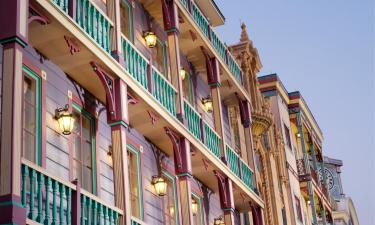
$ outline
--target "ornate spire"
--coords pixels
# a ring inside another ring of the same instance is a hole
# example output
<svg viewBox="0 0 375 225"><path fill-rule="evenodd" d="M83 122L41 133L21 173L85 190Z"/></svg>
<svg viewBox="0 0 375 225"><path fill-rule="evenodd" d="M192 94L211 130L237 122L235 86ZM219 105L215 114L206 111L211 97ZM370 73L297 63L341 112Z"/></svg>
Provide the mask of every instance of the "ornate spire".
<svg viewBox="0 0 375 225"><path fill-rule="evenodd" d="M246 25L247 24L243 23L241 25L242 32L241 33L240 41L243 42L249 41L248 32L247 34Z"/></svg>

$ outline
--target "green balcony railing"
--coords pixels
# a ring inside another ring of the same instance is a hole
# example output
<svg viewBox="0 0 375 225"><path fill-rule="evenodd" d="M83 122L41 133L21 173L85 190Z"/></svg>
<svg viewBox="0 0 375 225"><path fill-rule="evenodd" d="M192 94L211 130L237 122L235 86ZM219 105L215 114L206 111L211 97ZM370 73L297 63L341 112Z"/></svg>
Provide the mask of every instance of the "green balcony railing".
<svg viewBox="0 0 375 225"><path fill-rule="evenodd" d="M253 173L249 167L245 162L241 160L241 168L242 180L245 184L247 186L252 190L254 190L253 179Z"/></svg>
<svg viewBox="0 0 375 225"><path fill-rule="evenodd" d="M106 15L89 0L76 0L76 17L75 19L79 26L98 44L107 52L110 53L110 30L112 26L112 23Z"/></svg>
<svg viewBox="0 0 375 225"><path fill-rule="evenodd" d="M180 0L180 1L184 7L188 10L189 6L188 3L189 5L188 0Z"/></svg>
<svg viewBox="0 0 375 225"><path fill-rule="evenodd" d="M81 224L92 225L101 225L114 224L118 224L118 221L120 214L119 210L114 207L109 207L105 204L99 199L91 194L85 191L81 190Z"/></svg>
<svg viewBox="0 0 375 225"><path fill-rule="evenodd" d="M235 77L237 81L241 84L242 84L241 71L240 67L239 66L231 54L229 54L228 59L228 65L231 72Z"/></svg>
<svg viewBox="0 0 375 225"><path fill-rule="evenodd" d="M205 140L205 144L216 157L220 159L221 158L221 154L220 149L221 140L218 134L205 122L204 123L204 130Z"/></svg>
<svg viewBox="0 0 375 225"><path fill-rule="evenodd" d="M122 210L104 203L101 199L82 189L79 189L80 193L80 205L74 200L78 193L77 186L71 183L62 180L50 174L42 168L30 162L23 160L21 170L21 198L22 204L27 210L27 218L38 223L46 225L70 225L74 219L72 212L76 212L77 219L80 219L80 224L91 225L117 225L119 216L123 216ZM77 210L78 206L82 210Z"/></svg>
<svg viewBox="0 0 375 225"><path fill-rule="evenodd" d="M218 53L221 58L225 63L226 61L226 51L227 49L225 45L218 37L214 30L211 29L211 42L213 46Z"/></svg>
<svg viewBox="0 0 375 225"><path fill-rule="evenodd" d="M239 169L240 164L239 163L240 159L237 153L228 145L226 145L226 159L230 169L237 177L240 177L240 167Z"/></svg>
<svg viewBox="0 0 375 225"><path fill-rule="evenodd" d="M176 103L175 105L177 91L176 90L164 76L154 67L152 67L152 94L164 108L174 116L176 116Z"/></svg>
<svg viewBox="0 0 375 225"><path fill-rule="evenodd" d="M147 70L149 62L133 45L126 37L122 36L122 48L124 55L125 64L125 68L130 75L136 80L146 89L148 88L147 74Z"/></svg>
<svg viewBox="0 0 375 225"><path fill-rule="evenodd" d="M52 2L60 8L63 12L68 13L68 0L52 0Z"/></svg>
<svg viewBox="0 0 375 225"><path fill-rule="evenodd" d="M184 100L184 107L185 117L187 121L189 131L197 138L202 141L201 120L201 117L198 112L194 109L194 107L189 104L185 98Z"/></svg>
<svg viewBox="0 0 375 225"><path fill-rule="evenodd" d="M207 38L209 38L209 23L205 16L203 14L195 3L191 1L192 5L192 15L194 20L200 29Z"/></svg>
<svg viewBox="0 0 375 225"><path fill-rule="evenodd" d="M21 173L22 181L21 192L22 204L27 210L27 218L34 221L47 225L52 224L71 224L72 208L71 210L72 192L75 188L74 186L55 179L35 167L31 165L22 164Z"/></svg>

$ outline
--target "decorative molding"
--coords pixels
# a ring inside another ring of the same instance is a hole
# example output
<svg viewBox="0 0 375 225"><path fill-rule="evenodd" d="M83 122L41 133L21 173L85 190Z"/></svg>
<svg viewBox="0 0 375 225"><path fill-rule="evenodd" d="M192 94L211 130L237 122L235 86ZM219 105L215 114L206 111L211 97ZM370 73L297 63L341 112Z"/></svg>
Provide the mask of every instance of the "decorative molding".
<svg viewBox="0 0 375 225"><path fill-rule="evenodd" d="M182 171L183 167L182 154L182 150L180 140L181 137L168 127L164 127L164 129L167 135L170 139L172 143L173 147L175 163L175 166L178 173L184 172L186 171Z"/></svg>
<svg viewBox="0 0 375 225"><path fill-rule="evenodd" d="M202 158L202 161L206 171L208 171L208 168L210 164L210 161L206 159Z"/></svg>
<svg viewBox="0 0 375 225"><path fill-rule="evenodd" d="M207 76L207 80L209 85L212 86L216 86L214 87L220 86L220 82L219 73L217 66L217 62L215 57L211 57L206 49L202 46L200 46L202 53L204 56L206 62Z"/></svg>
<svg viewBox="0 0 375 225"><path fill-rule="evenodd" d="M151 123L154 125L156 122L157 121L159 120L159 116L154 112L150 110L147 110L148 113L151 120Z"/></svg>
<svg viewBox="0 0 375 225"><path fill-rule="evenodd" d="M193 42L195 42L197 40L197 36L195 32L191 30L189 30L190 35Z"/></svg>
<svg viewBox="0 0 375 225"><path fill-rule="evenodd" d="M108 76L106 72L97 64L94 62L90 62L91 65L94 71L100 80L104 88L106 96L106 105L108 120L112 121L116 119L115 102L114 96L113 93L113 82L112 78Z"/></svg>
<svg viewBox="0 0 375 225"><path fill-rule="evenodd" d="M35 21L42 25L46 25L50 23L50 21L48 17L43 14L33 6L30 3L29 8L29 13L30 15L28 19L28 24L29 24L34 21Z"/></svg>
<svg viewBox="0 0 375 225"><path fill-rule="evenodd" d="M139 100L134 97L133 95L128 92L127 95L128 99L128 103L131 104L133 104L134 105L139 103Z"/></svg>
<svg viewBox="0 0 375 225"><path fill-rule="evenodd" d="M236 91L235 94L237 98L240 111L240 113L241 121L244 127L247 128L250 126L251 122L251 118L250 105L248 101L246 100L242 100L238 93Z"/></svg>
<svg viewBox="0 0 375 225"><path fill-rule="evenodd" d="M229 196L228 197L227 182L228 182L226 177L221 173L215 170L213 171L218 180L219 191L221 206L222 209L226 209L231 208Z"/></svg>
<svg viewBox="0 0 375 225"><path fill-rule="evenodd" d="M64 38L69 48L70 54L73 55L75 54L73 53L77 53L80 52L80 48L79 45L78 45L73 37L69 37L66 35L64 35Z"/></svg>

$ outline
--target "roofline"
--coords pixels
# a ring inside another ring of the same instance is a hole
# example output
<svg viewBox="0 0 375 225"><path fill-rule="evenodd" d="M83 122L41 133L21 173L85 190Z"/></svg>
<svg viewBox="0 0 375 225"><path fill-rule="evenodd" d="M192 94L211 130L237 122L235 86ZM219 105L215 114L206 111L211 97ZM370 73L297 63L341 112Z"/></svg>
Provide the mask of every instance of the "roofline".
<svg viewBox="0 0 375 225"><path fill-rule="evenodd" d="M219 14L222 18L225 24L226 18L225 17L219 8L215 1L216 0L211 0L211 1L218 12Z"/></svg>

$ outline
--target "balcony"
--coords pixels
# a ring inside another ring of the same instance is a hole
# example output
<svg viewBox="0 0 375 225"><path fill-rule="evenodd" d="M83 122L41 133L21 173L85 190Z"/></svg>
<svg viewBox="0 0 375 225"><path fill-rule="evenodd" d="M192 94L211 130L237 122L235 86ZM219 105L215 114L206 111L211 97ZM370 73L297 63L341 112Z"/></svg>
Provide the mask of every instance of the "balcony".
<svg viewBox="0 0 375 225"><path fill-rule="evenodd" d="M194 1L188 0L179 0L185 10L187 11L200 30L203 34L205 38L207 38L211 45L215 50L220 59L224 62L226 67L230 69L231 75L239 84L243 85L242 78L242 74L240 66L237 63L225 44L222 42L216 33L210 25L207 19L201 11Z"/></svg>
<svg viewBox="0 0 375 225"><path fill-rule="evenodd" d="M173 155L171 143L167 135L165 135L164 127L171 127L182 136L186 137L191 144L191 148L198 152L194 166L195 175L212 189L217 191L217 179L211 171L216 170L227 174L230 179L234 180L237 196L246 196L246 202L252 201L263 207L263 201L249 188L250 182L249 177L253 175L246 175L241 183L241 178L230 173L228 168L221 160L222 156L220 150L222 139L202 118L185 100L182 104L186 112L185 117L187 121L186 125L177 120L176 111L177 101L175 88L150 62L133 44L123 36L121 40L121 46L124 52L125 66L120 65L108 52L107 47L111 45L106 30L108 26L112 26L112 22L90 1L84 0L79 3L83 9L90 8L90 12L95 11L92 15L80 16L82 21L78 23L76 18L72 18L67 10L69 1L58 1L36 0L31 2L49 19L49 24L45 26L34 23L30 25L29 30L30 46L35 48L45 57L49 59L89 92L94 93L99 100L106 102L105 94L97 77L93 76L92 68L89 62L96 62L109 74L114 74L127 83L129 95L133 96L137 103L129 104L129 119L131 127L135 128L146 137L169 155ZM73 37L80 49L79 54L70 54L64 39L65 36ZM98 17L101 21L108 20L103 26L93 20ZM241 169L244 174L251 174L244 165ZM85 14L86 10L78 11L74 15L80 12ZM209 173L201 168L208 167ZM248 203L242 207L248 207Z"/></svg>
<svg viewBox="0 0 375 225"><path fill-rule="evenodd" d="M227 162L230 169L239 179L241 179L244 184L249 188L254 191L253 177L253 173L249 167L240 157L229 145L226 145L226 148Z"/></svg>
<svg viewBox="0 0 375 225"><path fill-rule="evenodd" d="M53 224L70 224L74 221L80 221L80 224L118 224L119 218L123 216L123 211L109 204L104 202L100 199L92 194L82 189L77 185L64 181L49 173L43 169L23 159L21 171L22 182L21 191L22 204L27 210L27 216L28 220L42 224L48 225Z"/></svg>

